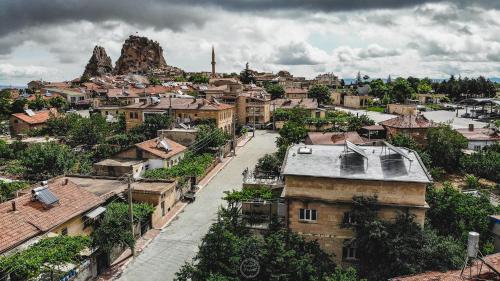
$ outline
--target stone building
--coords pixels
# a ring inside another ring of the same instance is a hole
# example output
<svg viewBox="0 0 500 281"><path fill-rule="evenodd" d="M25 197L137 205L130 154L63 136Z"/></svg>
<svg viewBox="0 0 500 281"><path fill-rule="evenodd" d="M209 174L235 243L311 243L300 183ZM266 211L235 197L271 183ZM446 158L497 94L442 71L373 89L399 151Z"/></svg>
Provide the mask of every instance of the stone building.
<svg viewBox="0 0 500 281"><path fill-rule="evenodd" d="M255 124L263 125L266 124L270 121L270 106L271 100L270 95L263 90L254 90L252 91L246 91L242 93L238 96L236 100L237 116L237 120L238 124L253 124L255 118Z"/></svg>
<svg viewBox="0 0 500 281"><path fill-rule="evenodd" d="M410 136L420 145L425 145L427 138L427 130L430 128L438 127L439 124L432 122L422 115L418 114L419 115L405 115L399 116L379 123L386 129L387 138L390 139L399 134Z"/></svg>
<svg viewBox="0 0 500 281"><path fill-rule="evenodd" d="M425 213L428 206L425 200L426 185L433 181L416 152L390 146L357 146L349 142L344 145L294 145L288 149L282 172L284 183L284 190L282 194L288 207L286 223L289 229L302 235L307 239L317 240L325 251L335 254L335 258L338 264L354 262L362 253L357 253L355 245L350 244L354 236L350 214L354 196L360 196L371 197L376 196L380 207L379 216L384 219L394 219L399 212L408 212L415 215L417 223L424 225Z"/></svg>
<svg viewBox="0 0 500 281"><path fill-rule="evenodd" d="M126 126L127 130L142 124L148 115L157 114L166 114L172 117L176 123L190 124L194 124L198 121L203 120L214 120L217 127L227 132L231 132L233 121L234 106L221 103L200 98L143 98L141 102L122 107L125 115Z"/></svg>
<svg viewBox="0 0 500 281"><path fill-rule="evenodd" d="M52 116L58 115L56 110L44 110L35 112L31 110L27 110L22 113L15 113L11 115L10 120L10 130L12 137L17 135L26 133L32 130L44 128L46 124L48 119Z"/></svg>

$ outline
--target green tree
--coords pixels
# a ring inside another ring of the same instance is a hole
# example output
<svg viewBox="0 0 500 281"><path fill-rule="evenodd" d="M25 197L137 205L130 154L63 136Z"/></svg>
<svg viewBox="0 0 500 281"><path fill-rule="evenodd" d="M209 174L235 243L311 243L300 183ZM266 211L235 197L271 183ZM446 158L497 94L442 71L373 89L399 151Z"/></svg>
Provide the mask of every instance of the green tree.
<svg viewBox="0 0 500 281"><path fill-rule="evenodd" d="M67 133L67 136L70 144L74 146L81 145L91 146L103 143L107 135L111 134L111 129L108 123L102 115L98 114L94 114L87 118L80 118L75 122L72 123Z"/></svg>
<svg viewBox="0 0 500 281"><path fill-rule="evenodd" d="M43 98L40 94L36 94L34 100L31 100L27 103L29 108L35 110L41 110L47 107L47 101L43 99Z"/></svg>
<svg viewBox="0 0 500 281"><path fill-rule="evenodd" d="M59 110L64 110L68 108L69 106L69 105L66 99L60 96L56 96L48 100L48 105L51 107L56 108Z"/></svg>
<svg viewBox="0 0 500 281"><path fill-rule="evenodd" d="M29 146L22 154L20 159L21 163L26 169L26 177L30 179L37 179L35 180L45 179L66 173L71 169L74 163L75 156L68 146L54 142L49 142L45 143L37 143Z"/></svg>
<svg viewBox="0 0 500 281"><path fill-rule="evenodd" d="M11 94L9 89L3 89L5 90L0 90L0 116L4 118L8 117L12 112L11 104L12 102Z"/></svg>
<svg viewBox="0 0 500 281"><path fill-rule="evenodd" d="M372 95L380 99L382 99L385 95L389 93L389 89L387 85L384 83L382 79L375 79L370 82L371 96Z"/></svg>
<svg viewBox="0 0 500 281"><path fill-rule="evenodd" d="M115 246L134 248L135 246L135 240L131 231L131 224L128 211L128 204L120 202L114 202L107 205L105 214L100 222L99 227L93 231L91 235L92 241L92 246L108 254ZM154 207L152 205L144 203L134 204L133 205L134 224L140 222L145 222L151 215L154 211Z"/></svg>
<svg viewBox="0 0 500 281"><path fill-rule="evenodd" d="M492 205L487 194L481 194L478 196L463 193L452 186L447 182L442 189L437 189L433 187L429 187L426 194L426 201L430 207L426 214L427 219L430 225L436 230L439 235L451 235L465 245L467 240L467 235L469 231L474 231L479 233L481 238L480 243L483 252L489 252L493 239L490 227L489 215L498 213L500 208Z"/></svg>
<svg viewBox="0 0 500 281"><path fill-rule="evenodd" d="M271 99L274 99L283 98L285 94L285 91L281 85L277 84L273 84L269 83L270 84L266 84L266 90L270 95L271 93Z"/></svg>
<svg viewBox="0 0 500 281"><path fill-rule="evenodd" d="M420 94L427 94L431 92L432 91L432 87L428 80L424 79L421 79L417 87L417 92Z"/></svg>
<svg viewBox="0 0 500 281"><path fill-rule="evenodd" d="M289 121L284 124L283 128L279 131L279 136L276 141L276 142L278 146L287 145L287 146L292 144L299 143L304 140L304 139L307 135L307 130L304 125L296 122L290 121Z"/></svg>
<svg viewBox="0 0 500 281"><path fill-rule="evenodd" d="M29 187L30 183L23 181L15 181L9 182L1 180L0 183L0 202L3 202L11 199L15 197L15 196L16 191Z"/></svg>
<svg viewBox="0 0 500 281"><path fill-rule="evenodd" d="M457 171L459 167L460 159L462 155L462 149L467 148L467 141L463 135L454 130L448 125L443 125L436 128L429 128L427 135L427 144L428 142L427 150L431 158L434 165L435 166L441 167L450 172Z"/></svg>
<svg viewBox="0 0 500 281"><path fill-rule="evenodd" d="M196 139L195 146L197 150L201 150L204 148L218 147L223 145L230 139L230 135L226 133L222 130L214 125L198 125L198 131Z"/></svg>
<svg viewBox="0 0 500 281"><path fill-rule="evenodd" d="M355 269L351 267L349 267L345 270L340 267L337 267L334 273L326 278L325 281L358 281L358 277L357 273ZM364 279L360 280L361 281L366 279Z"/></svg>
<svg viewBox="0 0 500 281"><path fill-rule="evenodd" d="M189 77L189 81L196 84L208 84L209 82L209 77L204 74L198 74L198 73Z"/></svg>
<svg viewBox="0 0 500 281"><path fill-rule="evenodd" d="M11 113L19 113L23 112L25 107L28 102L28 100L24 98L20 98L12 102L11 107Z"/></svg>
<svg viewBox="0 0 500 281"><path fill-rule="evenodd" d="M241 71L240 75L240 79L243 84L248 84L255 83L256 80L255 79L254 71L249 68L249 64L248 61L245 65L245 69Z"/></svg>
<svg viewBox="0 0 500 281"><path fill-rule="evenodd" d="M91 243L89 238L84 236L61 236L63 235L48 238L44 238L26 249L7 256L0 257L0 272L4 271L8 272L12 271L11 277L15 280L34 280L42 273L50 273L56 271L58 267L71 263L78 263L82 260L81 252L85 249L89 247Z"/></svg>
<svg viewBox="0 0 500 281"><path fill-rule="evenodd" d="M144 122L141 126L138 127L138 131L144 135L149 139L155 138L157 135L157 131L162 129L166 129L170 128L172 121L172 120L168 115L164 114L153 114L147 116Z"/></svg>
<svg viewBox="0 0 500 281"><path fill-rule="evenodd" d="M491 180L496 182L500 182L500 144L495 144L473 154L467 155L463 155L460 160L460 165L461 169L468 173L469 173Z"/></svg>
<svg viewBox="0 0 500 281"><path fill-rule="evenodd" d="M330 90L327 86L323 85L314 85L309 89L308 93L308 97L317 99L320 104L327 104L331 103Z"/></svg>
<svg viewBox="0 0 500 281"><path fill-rule="evenodd" d="M258 160L258 162L255 167L258 172L266 173L271 174L276 174L276 175L280 173L280 169L281 163L280 159L277 158L275 154L266 154Z"/></svg>
<svg viewBox="0 0 500 281"><path fill-rule="evenodd" d="M161 85L161 80L156 76L150 76L149 79L149 83L152 85Z"/></svg>
<svg viewBox="0 0 500 281"><path fill-rule="evenodd" d="M402 103L411 98L415 92L411 85L406 79L399 77L395 79L395 80L392 84L392 90L391 95L393 99L397 102Z"/></svg>

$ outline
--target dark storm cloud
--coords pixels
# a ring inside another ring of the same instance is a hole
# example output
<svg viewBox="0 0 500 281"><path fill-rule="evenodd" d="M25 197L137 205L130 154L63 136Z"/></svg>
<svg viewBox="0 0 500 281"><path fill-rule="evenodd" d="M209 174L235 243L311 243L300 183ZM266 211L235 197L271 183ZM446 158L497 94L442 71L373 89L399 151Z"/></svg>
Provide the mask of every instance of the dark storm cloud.
<svg viewBox="0 0 500 281"><path fill-rule="evenodd" d="M2 21L0 28L0 37L29 27L51 24L57 24L82 20L93 22L102 22L110 20L124 21L130 24L149 26L159 29L167 28L176 31L182 30L185 25L201 25L209 19L217 16L217 12L211 12L205 8L214 8L238 12L267 12L271 11L326 12L378 9L394 9L408 7L426 3L439 2L451 2L440 0L308 0L252 0L185 0L181 1L167 0L147 0L141 1L131 0L16 0L14 1L0 1L0 17ZM453 2L460 6L469 5L484 5L490 8L500 8L499 0L457 0Z"/></svg>

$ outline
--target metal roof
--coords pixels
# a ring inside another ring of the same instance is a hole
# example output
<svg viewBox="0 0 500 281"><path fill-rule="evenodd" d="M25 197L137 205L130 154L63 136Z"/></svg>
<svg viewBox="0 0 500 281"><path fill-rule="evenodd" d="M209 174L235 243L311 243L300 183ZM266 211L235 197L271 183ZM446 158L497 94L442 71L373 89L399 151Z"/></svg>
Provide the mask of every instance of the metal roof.
<svg viewBox="0 0 500 281"><path fill-rule="evenodd" d="M88 218L94 219L98 217L98 216L106 211L106 208L101 206L100 206L95 209L85 214L84 216Z"/></svg>
<svg viewBox="0 0 500 281"><path fill-rule="evenodd" d="M345 145L306 145L312 148L312 154L302 154L298 153L298 149L305 146L302 144L297 144L289 148L283 167L282 174L285 176L289 175L332 178L339 178L357 180L371 180L390 181L409 182L430 183L432 179L416 152L412 151L408 152L408 156L412 161L408 161L398 154L393 154L387 155L384 151L388 147L380 146L357 146L357 149L362 151L367 157L358 157L358 153L350 153L345 155ZM363 161L366 161L366 165L363 165Z"/></svg>

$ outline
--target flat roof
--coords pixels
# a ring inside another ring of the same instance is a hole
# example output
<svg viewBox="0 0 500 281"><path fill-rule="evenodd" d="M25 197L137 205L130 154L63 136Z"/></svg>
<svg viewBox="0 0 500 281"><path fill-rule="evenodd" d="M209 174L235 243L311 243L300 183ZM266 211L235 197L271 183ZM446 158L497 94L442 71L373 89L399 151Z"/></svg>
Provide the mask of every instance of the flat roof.
<svg viewBox="0 0 500 281"><path fill-rule="evenodd" d="M430 183L432 179L416 152L402 148L400 149L407 153L409 160L396 153L387 147L383 146L357 146L365 152L367 158L362 157L356 153L346 150L344 145L309 145L297 144L290 147L287 154L283 168L283 175L288 175L318 177L350 179L355 180L366 180L389 181L409 182ZM298 153L298 149L305 146L312 149L311 154L302 154Z"/></svg>

